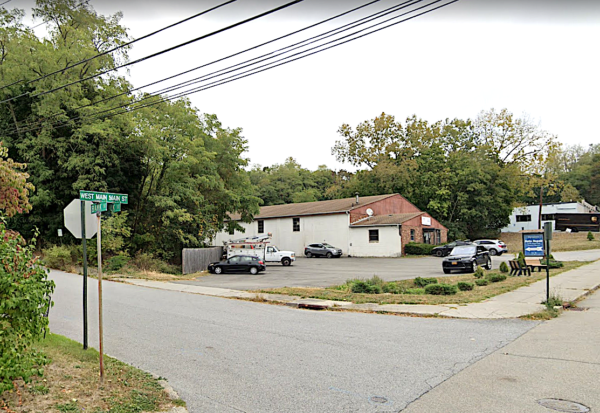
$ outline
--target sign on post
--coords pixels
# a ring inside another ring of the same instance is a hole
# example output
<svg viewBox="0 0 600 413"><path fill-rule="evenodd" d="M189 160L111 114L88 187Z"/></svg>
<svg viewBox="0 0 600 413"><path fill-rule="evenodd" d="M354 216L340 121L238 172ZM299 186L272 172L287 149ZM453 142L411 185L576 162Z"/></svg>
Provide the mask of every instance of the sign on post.
<svg viewBox="0 0 600 413"><path fill-rule="evenodd" d="M544 237L544 233L523 233L523 249L525 257L543 257L545 252Z"/></svg>
<svg viewBox="0 0 600 413"><path fill-rule="evenodd" d="M87 191L80 191L80 200L87 201L95 202L114 203L128 204L128 194L121 194L101 192Z"/></svg>
<svg viewBox="0 0 600 413"><path fill-rule="evenodd" d="M82 239L81 205L81 200L73 200L64 210L64 225L75 238ZM97 233L97 224L92 220L90 219L85 221L85 235L87 239L91 239ZM85 202L85 214L89 216L91 214L92 202Z"/></svg>
<svg viewBox="0 0 600 413"><path fill-rule="evenodd" d="M99 212L106 212L108 208L108 204L105 202L102 202L98 203L93 203L91 209L91 214L95 214Z"/></svg>

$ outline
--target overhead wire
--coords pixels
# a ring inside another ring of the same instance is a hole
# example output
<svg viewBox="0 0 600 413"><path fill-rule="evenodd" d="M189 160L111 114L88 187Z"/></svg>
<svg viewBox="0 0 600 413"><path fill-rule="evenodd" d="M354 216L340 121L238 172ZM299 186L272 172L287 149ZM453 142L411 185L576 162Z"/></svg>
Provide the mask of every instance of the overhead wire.
<svg viewBox="0 0 600 413"><path fill-rule="evenodd" d="M143 36L112 48L112 49L99 53L91 57L69 65L63 68L28 81L23 84L25 86L40 81L56 74L65 72L65 71L103 56L129 46L135 43L146 39L155 35L201 16L207 14L224 6L237 1L238 0L229 0L225 2L188 17L184 19L147 34ZM14 83L10 85L0 87L0 91L7 87L16 84ZM18 83L23 82L23 80L16 82Z"/></svg>
<svg viewBox="0 0 600 413"><path fill-rule="evenodd" d="M288 37L333 20L373 4L382 0L374 0L329 18L276 38L251 47L239 52L227 56L179 73L138 87L130 89L124 92L110 96L105 98L88 104L70 109L74 111L97 105L131 93L175 78L228 59ZM331 32L347 26L354 23L385 12L385 11L399 7L399 4L353 22L305 40L298 42L286 47L242 62L236 65L241 65L260 58L308 41L314 38L325 35ZM204 77L237 66L235 65L224 69L204 75ZM47 116L43 120L53 117L62 115L62 112ZM164 93L160 91L152 93ZM407 3L414 0L410 0L404 3Z"/></svg>
<svg viewBox="0 0 600 413"><path fill-rule="evenodd" d="M401 20L357 36L332 45L292 59L288 59L273 66L274 62L263 66L260 70L252 69L246 72L240 73L218 81L189 90L181 92L173 96L164 97L160 95L159 100L142 105L133 106L141 102L137 101L86 116L73 118L58 125L54 125L54 127L62 127L67 125L76 120L84 121L90 119L99 118L103 119L152 106L212 88L260 73L327 50L358 39L421 16L449 5L455 3L460 0L454 0ZM426 5L403 14L404 15L417 11L443 1L444 0L437 0ZM346 38L374 27L382 23L377 24L343 37ZM43 128L45 125L26 130L22 132L29 132ZM309 50L312 50L342 39L337 39ZM110 111L126 108L119 112L108 113L105 115L102 114ZM393 18L386 20L386 22L397 18L402 16L397 16ZM308 50L301 52L305 54Z"/></svg>
<svg viewBox="0 0 600 413"><path fill-rule="evenodd" d="M0 103L6 103L14 100L18 98L30 95L32 98L45 95L83 82L117 70L126 67L139 63L183 47L231 29L258 19L304 1L305 0L294 0L287 3L259 14L212 32L187 41L152 54L135 60L98 73L76 81L54 88L50 90L33 94L29 92L7 99L0 101Z"/></svg>

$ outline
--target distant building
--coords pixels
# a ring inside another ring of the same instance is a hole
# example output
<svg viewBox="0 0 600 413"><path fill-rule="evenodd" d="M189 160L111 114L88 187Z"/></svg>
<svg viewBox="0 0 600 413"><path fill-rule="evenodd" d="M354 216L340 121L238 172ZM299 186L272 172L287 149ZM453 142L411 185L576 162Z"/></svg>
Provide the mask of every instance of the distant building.
<svg viewBox="0 0 600 413"><path fill-rule="evenodd" d="M326 242L341 249L346 256L365 257L395 257L403 255L405 245L411 241L420 243L439 244L447 242L447 229L427 213L420 210L399 194L360 197L325 201L279 205L261 207L260 213L255 217L252 223L238 223L245 228L245 233L235 232L230 234L223 232L216 235L213 245L220 246L224 241L250 236L272 234L271 244L277 246L281 249L294 251L297 256L304 256L304 247L310 244ZM232 215L231 219L239 221L240 215Z"/></svg>
<svg viewBox="0 0 600 413"><path fill-rule="evenodd" d="M539 204L520 207L514 209L510 217L510 224L501 230L503 232L518 232L524 230L533 230L538 229L539 211ZM545 222L552 222L554 229L555 214L576 213L593 213L598 211L598 208L584 201L579 202L571 202L542 204L542 228Z"/></svg>

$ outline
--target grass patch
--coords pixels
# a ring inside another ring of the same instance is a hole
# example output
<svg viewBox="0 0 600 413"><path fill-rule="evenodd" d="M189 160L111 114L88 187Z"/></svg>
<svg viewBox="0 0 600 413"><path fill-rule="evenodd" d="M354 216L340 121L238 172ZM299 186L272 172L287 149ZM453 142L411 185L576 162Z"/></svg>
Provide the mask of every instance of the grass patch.
<svg viewBox="0 0 600 413"><path fill-rule="evenodd" d="M522 319L539 321L550 320L559 316L560 315L560 311L556 309L549 307L539 312L520 317Z"/></svg>
<svg viewBox="0 0 600 413"><path fill-rule="evenodd" d="M100 385L99 375L98 352L93 349L83 350L82 345L59 335L51 334L37 346L53 361L44 368L44 377L33 377L30 383L17 382L17 390L7 391L0 395L0 400L12 411L19 413L44 412L53 413L87 412L96 413L133 413L167 411L176 406L186 405L182 400L170 401L161 385L149 374L105 355L104 359L105 373L104 383Z"/></svg>
<svg viewBox="0 0 600 413"><path fill-rule="evenodd" d="M545 272L534 272L531 276L509 277L504 281L488 283L490 285L479 285L472 290L460 291L453 295L426 295L424 289L416 289L414 280L403 280L386 283L380 290L385 290L385 285L394 283L394 293L352 293L352 285L357 281L368 284L369 280L349 280L346 284L334 286L327 288L309 288L289 287L274 289L251 291L257 293L279 294L328 300L352 302L356 304L368 303L387 304L425 304L429 305L444 304L463 304L477 302L505 293L541 280L546 277ZM472 274L443 277L444 284L456 285L460 282L472 283L477 281ZM574 262L564 262L564 267L550 270L551 276L582 266L588 262L572 261ZM503 275L494 271L488 271L486 279L492 277Z"/></svg>
<svg viewBox="0 0 600 413"><path fill-rule="evenodd" d="M587 237L587 232L582 232L574 233L554 232L551 244L551 252L597 249L600 249L600 236L596 233L594 233L595 239L590 241ZM510 253L521 251L523 251L522 240L522 233L502 233L500 239L505 242Z"/></svg>

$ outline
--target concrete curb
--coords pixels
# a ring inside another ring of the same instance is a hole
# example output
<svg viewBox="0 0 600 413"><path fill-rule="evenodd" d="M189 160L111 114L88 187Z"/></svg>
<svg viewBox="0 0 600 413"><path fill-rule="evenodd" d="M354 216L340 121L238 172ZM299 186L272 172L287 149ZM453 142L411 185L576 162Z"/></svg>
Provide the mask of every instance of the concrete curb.
<svg viewBox="0 0 600 413"><path fill-rule="evenodd" d="M158 376L156 374L150 373L153 378L157 379L159 384L163 387L163 390L166 394L169 399L173 401L178 400L182 400L177 393L173 388L166 380L162 379ZM186 407L180 406L176 406L167 411L162 411L157 413L189 413Z"/></svg>
<svg viewBox="0 0 600 413"><path fill-rule="evenodd" d="M374 303L356 304L348 302L305 298L275 294L255 293L221 288L197 286L184 284L136 279L120 279L119 281L139 286L181 292L219 297L276 303L299 309L322 310L345 310L414 316L456 318L471 319L494 319L517 318L535 313L546 309L541 303L545 298L545 280L541 280L527 286L493 297L482 302L461 305L457 304L424 305L396 304L379 305ZM600 287L600 261L591 263L557 275L551 278L551 291L558 291L565 301L576 301L583 298Z"/></svg>

